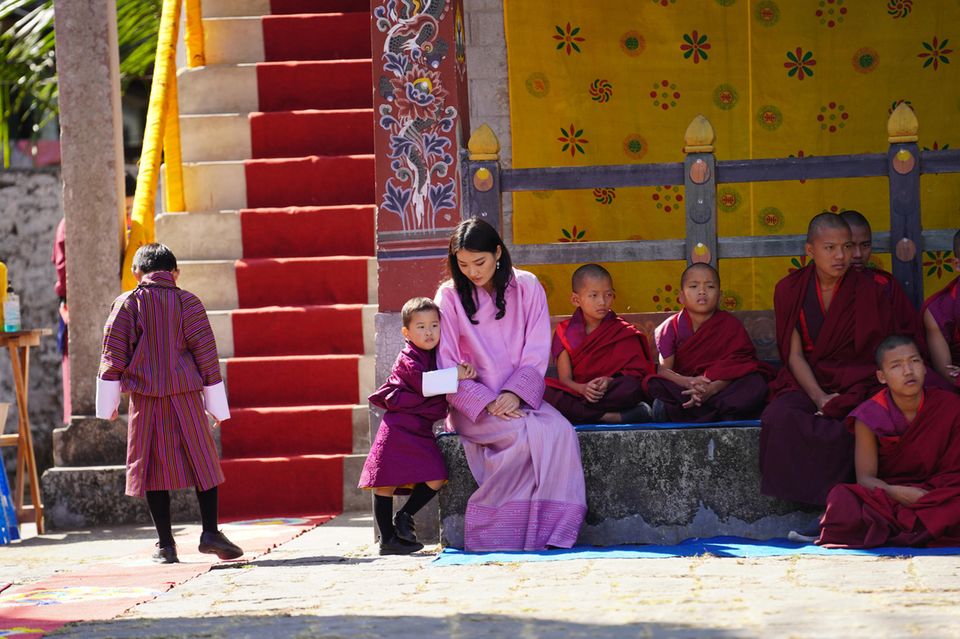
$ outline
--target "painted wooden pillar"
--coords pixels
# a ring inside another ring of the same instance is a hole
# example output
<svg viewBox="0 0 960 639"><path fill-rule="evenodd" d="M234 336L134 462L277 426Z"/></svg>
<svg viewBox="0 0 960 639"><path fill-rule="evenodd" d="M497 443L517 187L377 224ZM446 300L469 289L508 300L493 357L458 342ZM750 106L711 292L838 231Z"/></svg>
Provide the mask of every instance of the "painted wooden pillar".
<svg viewBox="0 0 960 639"><path fill-rule="evenodd" d="M463 198L461 210L462 219L479 218L489 223L502 233L502 215L500 186L499 141L490 127L484 123L471 135L468 145L468 151L462 152L461 173Z"/></svg>
<svg viewBox="0 0 960 639"><path fill-rule="evenodd" d="M432 297L441 278L451 228L460 221L461 186L459 172L460 151L469 132L463 7L462 0L424 3L404 3L372 0L372 31L377 223L377 250L379 277L378 298L380 312L398 312L406 299L421 294Z"/></svg>
<svg viewBox="0 0 960 639"><path fill-rule="evenodd" d="M717 267L718 254L715 162L714 149L715 134L711 124L704 116L698 115L690 124L685 134L684 152L686 156L684 163L685 209L686 223L686 263L705 262Z"/></svg>
<svg viewBox="0 0 960 639"><path fill-rule="evenodd" d="M888 152L890 214L890 237L893 274L902 285L909 298L918 309L923 301L923 285L921 255L922 234L920 202L920 170L918 140L918 120L911 107L902 102L894 111L888 120L888 140L890 145Z"/></svg>

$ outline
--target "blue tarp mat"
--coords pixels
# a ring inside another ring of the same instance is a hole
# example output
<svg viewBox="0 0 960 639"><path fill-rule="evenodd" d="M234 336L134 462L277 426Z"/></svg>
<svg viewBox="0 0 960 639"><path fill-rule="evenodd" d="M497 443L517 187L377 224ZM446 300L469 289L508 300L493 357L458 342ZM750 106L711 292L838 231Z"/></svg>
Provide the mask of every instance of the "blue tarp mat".
<svg viewBox="0 0 960 639"><path fill-rule="evenodd" d="M607 547L579 547L546 551L470 552L447 548L431 564L435 566L481 565L481 564L592 559L641 559L691 557L708 554L719 557L746 558L756 558L798 555L852 555L897 557L960 555L960 547L935 548L888 547L869 549L830 549L811 544L796 543L783 539L761 541L738 537L714 537L705 539L689 539L675 545L626 545Z"/></svg>

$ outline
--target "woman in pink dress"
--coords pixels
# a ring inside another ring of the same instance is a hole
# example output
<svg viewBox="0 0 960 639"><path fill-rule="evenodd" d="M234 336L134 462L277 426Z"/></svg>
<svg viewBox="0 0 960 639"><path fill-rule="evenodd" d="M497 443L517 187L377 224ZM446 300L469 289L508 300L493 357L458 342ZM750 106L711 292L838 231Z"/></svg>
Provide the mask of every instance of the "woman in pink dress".
<svg viewBox="0 0 960 639"><path fill-rule="evenodd" d="M550 547L568 548L574 544L586 512L585 487L577 437L570 423L551 405L543 401L544 377L550 353L551 337L549 313L543 288L533 274L513 268L509 254L496 230L482 220L472 219L460 223L451 237L448 259L452 278L440 286L435 299L441 310L441 337L436 360L440 369L469 361L476 369L477 379L460 381L458 392L449 395L448 427L459 434L470 469L480 486L469 501L465 517L465 546L468 551L538 550Z"/></svg>

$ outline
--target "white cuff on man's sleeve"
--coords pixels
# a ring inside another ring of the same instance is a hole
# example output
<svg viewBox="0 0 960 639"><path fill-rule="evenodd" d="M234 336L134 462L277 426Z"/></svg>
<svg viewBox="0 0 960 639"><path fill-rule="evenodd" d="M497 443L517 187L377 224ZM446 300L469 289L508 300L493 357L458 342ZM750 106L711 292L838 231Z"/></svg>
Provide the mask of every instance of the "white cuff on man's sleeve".
<svg viewBox="0 0 960 639"><path fill-rule="evenodd" d="M449 368L423 373L422 380L422 389L424 397L430 397L458 392L458 367Z"/></svg>
<svg viewBox="0 0 960 639"><path fill-rule="evenodd" d="M224 383L220 382L210 386L203 387L204 398L206 410L212 414L216 419L222 421L230 418L230 413Z"/></svg>
<svg viewBox="0 0 960 639"><path fill-rule="evenodd" d="M96 402L96 417L103 419L110 419L119 406L121 395L120 381L107 381L97 377Z"/></svg>

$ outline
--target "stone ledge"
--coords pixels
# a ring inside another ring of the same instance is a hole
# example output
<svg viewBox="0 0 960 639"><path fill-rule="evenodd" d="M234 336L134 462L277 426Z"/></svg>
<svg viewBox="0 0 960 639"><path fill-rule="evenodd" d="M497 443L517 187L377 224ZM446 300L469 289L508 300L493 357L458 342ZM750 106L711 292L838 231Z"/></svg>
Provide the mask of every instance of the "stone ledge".
<svg viewBox="0 0 960 639"><path fill-rule="evenodd" d="M63 467L46 470L41 479L42 495L46 525L51 530L58 530L129 524L152 525L145 500L125 496L125 466L92 466L87 467ZM193 488L171 492L171 514L174 522L199 521L199 509Z"/></svg>
<svg viewBox="0 0 960 639"><path fill-rule="evenodd" d="M765 497L759 493L760 474L758 461L759 427L579 432L587 491L588 512L577 543L602 546L635 543L676 543L690 537L734 535L760 539L785 536L792 529L805 528L818 513L806 506ZM463 518L468 498L478 487L467 465L458 436L444 436L439 439L451 480L439 495L441 543L456 548L463 547Z"/></svg>

